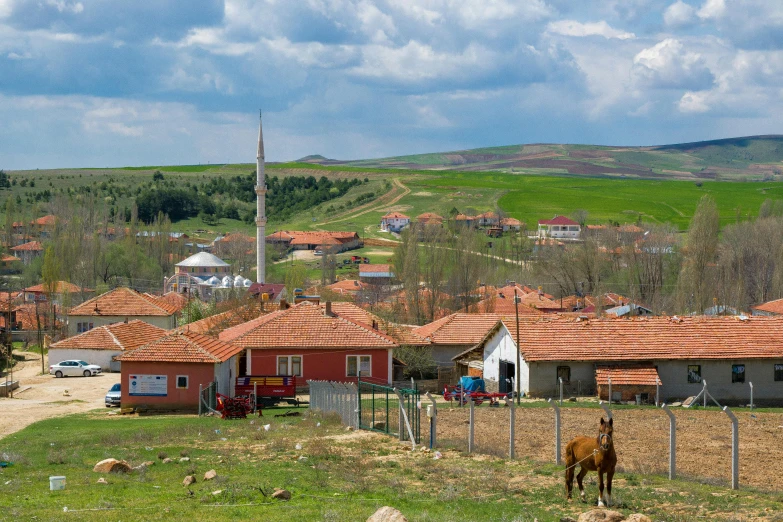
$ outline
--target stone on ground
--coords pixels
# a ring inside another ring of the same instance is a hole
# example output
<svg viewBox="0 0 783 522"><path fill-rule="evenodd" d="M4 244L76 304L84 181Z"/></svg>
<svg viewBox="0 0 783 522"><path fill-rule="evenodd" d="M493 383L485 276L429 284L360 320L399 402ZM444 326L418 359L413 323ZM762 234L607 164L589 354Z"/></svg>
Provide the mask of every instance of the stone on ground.
<svg viewBox="0 0 783 522"><path fill-rule="evenodd" d="M645 515L637 513L633 513L635 514L632 514L627 517L625 522L653 522L650 518Z"/></svg>
<svg viewBox="0 0 783 522"><path fill-rule="evenodd" d="M168 458L164 458L162 461L163 464L168 464L173 462L173 460L172 459L167 457Z"/></svg>
<svg viewBox="0 0 783 522"><path fill-rule="evenodd" d="M102 477L97 480L98 485L99 484L108 484L108 480L107 482L105 478Z"/></svg>
<svg viewBox="0 0 783 522"><path fill-rule="evenodd" d="M189 486L197 481L193 475L187 475L183 480L183 486Z"/></svg>
<svg viewBox="0 0 783 522"><path fill-rule="evenodd" d="M621 513L616 511L605 509L593 509L593 510L583 513L578 517L578 522L621 522L625 520L625 516Z"/></svg>
<svg viewBox="0 0 783 522"><path fill-rule="evenodd" d="M408 522L404 515L401 512L394 508L389 506L384 506L376 511L376 512L367 519L367 522Z"/></svg>
<svg viewBox="0 0 783 522"><path fill-rule="evenodd" d="M211 469L204 474L204 480L211 480L216 478L217 476L217 472L213 469Z"/></svg>
<svg viewBox="0 0 783 522"><path fill-rule="evenodd" d="M276 488L271 497L280 500L290 500L291 496L291 495L290 491L284 489Z"/></svg>
<svg viewBox="0 0 783 522"><path fill-rule="evenodd" d="M103 473L127 473L131 471L131 466L126 461L109 458L101 461L96 464L93 469L94 472Z"/></svg>

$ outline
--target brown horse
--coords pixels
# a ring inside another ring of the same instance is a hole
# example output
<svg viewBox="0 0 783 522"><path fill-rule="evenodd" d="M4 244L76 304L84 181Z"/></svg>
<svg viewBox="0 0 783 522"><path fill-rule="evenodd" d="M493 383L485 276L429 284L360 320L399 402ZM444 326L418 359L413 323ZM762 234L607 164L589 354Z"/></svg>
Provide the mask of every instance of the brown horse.
<svg viewBox="0 0 783 522"><path fill-rule="evenodd" d="M603 507L605 502L608 507L611 503L612 481L615 470L617 459L613 444L613 419L609 419L608 423L601 417L598 437L594 438L582 436L575 438L568 443L566 449L566 469L565 478L567 494L567 499L571 498L574 474L574 468L579 464L580 470L577 479L582 501L585 502L585 494L582 480L588 471L597 471L599 478L599 495L598 506ZM607 476L607 497L604 499L604 483L603 476L605 472Z"/></svg>

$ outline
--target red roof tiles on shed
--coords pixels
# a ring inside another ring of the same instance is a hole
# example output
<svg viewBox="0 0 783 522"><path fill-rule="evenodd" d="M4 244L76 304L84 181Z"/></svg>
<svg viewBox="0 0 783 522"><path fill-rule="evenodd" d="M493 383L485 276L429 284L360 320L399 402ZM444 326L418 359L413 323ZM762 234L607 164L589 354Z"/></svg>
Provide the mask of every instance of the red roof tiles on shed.
<svg viewBox="0 0 783 522"><path fill-rule="evenodd" d="M613 385L645 385L654 386L661 383L656 367L650 366L634 366L630 367L612 366L600 366L595 369L596 383L599 385L608 385L608 380L610 377Z"/></svg>
<svg viewBox="0 0 783 522"><path fill-rule="evenodd" d="M127 323L121 322L95 328L83 333L52 344L49 348L56 349L84 349L127 350L134 349L167 335L167 331L163 329L140 320L132 320Z"/></svg>
<svg viewBox="0 0 783 522"><path fill-rule="evenodd" d="M115 358L121 361L171 362L207 363L216 363L223 362L242 351L243 348L215 338L195 333L182 332L168 335L134 350L128 351Z"/></svg>

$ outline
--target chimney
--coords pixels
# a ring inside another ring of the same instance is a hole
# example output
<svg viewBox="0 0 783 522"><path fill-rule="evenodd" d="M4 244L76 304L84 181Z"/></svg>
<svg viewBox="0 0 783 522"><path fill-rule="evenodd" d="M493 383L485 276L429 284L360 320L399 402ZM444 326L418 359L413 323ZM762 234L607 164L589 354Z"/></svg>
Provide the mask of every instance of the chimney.
<svg viewBox="0 0 783 522"><path fill-rule="evenodd" d="M280 299L280 305L279 303L280 309L280 310L284 310L288 309L288 303L287 303L286 299Z"/></svg>
<svg viewBox="0 0 783 522"><path fill-rule="evenodd" d="M378 330L378 324L376 320L373 320L372 323L372 329L374 330Z"/></svg>
<svg viewBox="0 0 783 522"><path fill-rule="evenodd" d="M334 315L332 311L332 302L330 301L326 301L325 306L325 315L329 317L334 317Z"/></svg>

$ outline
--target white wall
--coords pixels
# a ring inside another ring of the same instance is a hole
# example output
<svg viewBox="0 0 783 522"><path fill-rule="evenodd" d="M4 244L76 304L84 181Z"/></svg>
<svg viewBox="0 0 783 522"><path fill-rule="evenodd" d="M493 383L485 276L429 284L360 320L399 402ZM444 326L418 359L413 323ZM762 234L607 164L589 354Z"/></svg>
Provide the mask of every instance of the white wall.
<svg viewBox="0 0 783 522"><path fill-rule="evenodd" d="M172 329L176 327L176 316L170 316L82 316L70 315L68 318L68 328L69 336L73 336L78 335L77 330L77 323L82 322L93 323L93 328L121 322L137 319L167 330Z"/></svg>
<svg viewBox="0 0 783 522"><path fill-rule="evenodd" d="M516 365L516 345L511 334L503 324L500 329L488 340L484 347L483 357L484 363L483 378L487 380L499 381L499 369L500 361L505 361Z"/></svg>
<svg viewBox="0 0 783 522"><path fill-rule="evenodd" d="M233 396L234 394L236 381L236 372L235 370L237 362L235 356L222 363L215 364L215 379L218 383L217 392L229 396Z"/></svg>
<svg viewBox="0 0 783 522"><path fill-rule="evenodd" d="M83 360L91 364L100 365L104 372L110 371L111 359L115 356L121 354L121 350L82 349L71 349L73 348L64 349L50 348L48 356L49 364L53 365L66 360Z"/></svg>

